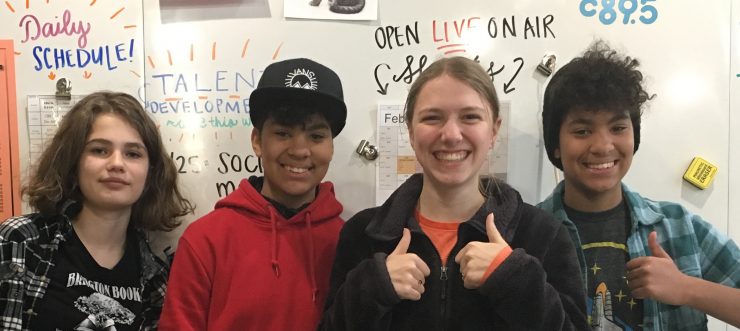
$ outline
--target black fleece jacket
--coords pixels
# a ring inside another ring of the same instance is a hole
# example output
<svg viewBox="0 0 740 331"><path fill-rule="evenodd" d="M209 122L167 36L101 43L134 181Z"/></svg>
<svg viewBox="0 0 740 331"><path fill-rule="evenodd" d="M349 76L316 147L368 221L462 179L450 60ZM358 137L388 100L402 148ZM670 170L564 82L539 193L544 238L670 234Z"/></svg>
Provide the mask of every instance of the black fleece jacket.
<svg viewBox="0 0 740 331"><path fill-rule="evenodd" d="M332 273L330 290L320 330L587 330L585 300L574 247L565 226L550 215L522 201L519 193L506 184L496 181L489 181L488 198L472 218L459 226L457 242L451 253L446 266L442 266L440 257L431 241L420 228L413 212L422 188L422 175L414 175L395 191L382 206L361 211L349 220L342 229ZM496 227L513 250L512 254L494 271L480 288L473 290L464 288L458 265L453 258L470 241L488 241L485 228L485 218L490 211L494 213ZM395 292L385 265L386 256L396 247L404 228L411 229L411 242L408 252L417 254L432 270L425 283L425 291L419 301L401 300Z"/></svg>

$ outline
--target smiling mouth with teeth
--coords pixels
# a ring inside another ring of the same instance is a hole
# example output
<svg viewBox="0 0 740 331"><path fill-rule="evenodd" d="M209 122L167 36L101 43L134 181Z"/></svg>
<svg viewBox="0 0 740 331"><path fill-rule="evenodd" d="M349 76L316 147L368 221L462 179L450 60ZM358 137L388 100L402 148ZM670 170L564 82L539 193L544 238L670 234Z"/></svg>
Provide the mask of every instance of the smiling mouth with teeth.
<svg viewBox="0 0 740 331"><path fill-rule="evenodd" d="M284 165L284 168L293 173L301 174L306 172L309 171L309 168L301 168Z"/></svg>
<svg viewBox="0 0 740 331"><path fill-rule="evenodd" d="M614 166L616 162L615 161L611 161L611 162L596 164L592 164L590 163L586 164L587 167L591 169L606 169L610 168Z"/></svg>
<svg viewBox="0 0 740 331"><path fill-rule="evenodd" d="M464 159L468 154L468 152L462 151L461 152L449 153L440 152L434 153L435 157L438 159L446 161L456 161Z"/></svg>

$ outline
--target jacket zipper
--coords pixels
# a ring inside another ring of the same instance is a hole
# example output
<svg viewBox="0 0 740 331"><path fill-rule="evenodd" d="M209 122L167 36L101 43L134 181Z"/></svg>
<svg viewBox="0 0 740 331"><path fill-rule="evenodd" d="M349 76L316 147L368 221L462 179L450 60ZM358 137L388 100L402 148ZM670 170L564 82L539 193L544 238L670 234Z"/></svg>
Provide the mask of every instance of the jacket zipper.
<svg viewBox="0 0 740 331"><path fill-rule="evenodd" d="M434 253L434 257L441 263L440 271L441 269L440 278L442 282L441 291L441 295L440 310L442 318L442 330L447 330L447 311L446 306L448 282L448 273L447 275L448 267L442 264L441 256L432 242L425 234L424 236L427 240L429 245L431 245Z"/></svg>
<svg viewBox="0 0 740 331"><path fill-rule="evenodd" d="M441 313L443 324L443 330L446 326L447 317L446 310L446 305L448 278L447 272L448 266L442 266L441 271L440 280L442 281L441 300Z"/></svg>

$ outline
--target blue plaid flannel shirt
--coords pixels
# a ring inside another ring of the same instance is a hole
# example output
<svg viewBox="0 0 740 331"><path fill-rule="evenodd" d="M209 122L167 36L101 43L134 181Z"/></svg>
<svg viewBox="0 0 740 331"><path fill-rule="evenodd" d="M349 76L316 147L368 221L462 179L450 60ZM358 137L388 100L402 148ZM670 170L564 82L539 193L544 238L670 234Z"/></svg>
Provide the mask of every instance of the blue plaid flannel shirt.
<svg viewBox="0 0 740 331"><path fill-rule="evenodd" d="M10 218L0 224L0 330L31 330L30 326L37 315L34 311L45 294L49 281L48 274L54 264L53 257L59 246L60 242L66 240L65 235L72 229L68 213L76 213L80 208L72 208L74 203L68 202L62 215L47 217L37 213ZM139 330L156 330L165 296L169 266L152 254L143 232L138 231L142 265L141 276L143 315L143 322Z"/></svg>
<svg viewBox="0 0 740 331"><path fill-rule="evenodd" d="M679 204L646 199L622 184L622 189L629 209L632 222L631 232L627 240L628 251L631 258L649 255L648 234L653 231L657 231L659 243L673 259L679 270L688 275L736 288L740 285L740 251L735 243L697 215L691 213ZM707 330L707 319L704 313L689 307L664 304L653 300L644 300L644 330ZM564 183L560 182L549 197L537 205L541 209L551 212L555 217L563 221L568 229L575 244L584 282L587 278L587 268L576 226L567 216L563 206Z"/></svg>

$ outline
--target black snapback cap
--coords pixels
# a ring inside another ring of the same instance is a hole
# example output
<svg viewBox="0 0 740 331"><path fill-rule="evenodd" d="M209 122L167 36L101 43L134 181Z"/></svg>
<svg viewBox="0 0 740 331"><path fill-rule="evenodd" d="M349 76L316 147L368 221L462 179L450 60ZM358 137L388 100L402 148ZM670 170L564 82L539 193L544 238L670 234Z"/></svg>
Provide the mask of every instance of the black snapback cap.
<svg viewBox="0 0 740 331"><path fill-rule="evenodd" d="M295 105L314 108L326 118L330 125L333 137L337 136L345 126L347 113L347 109L343 99L343 91L341 82L337 74L329 68L310 59L298 58L272 63L266 67L259 81L256 89L251 93L249 101L251 123L263 123L270 111L278 106L291 106Z"/></svg>

